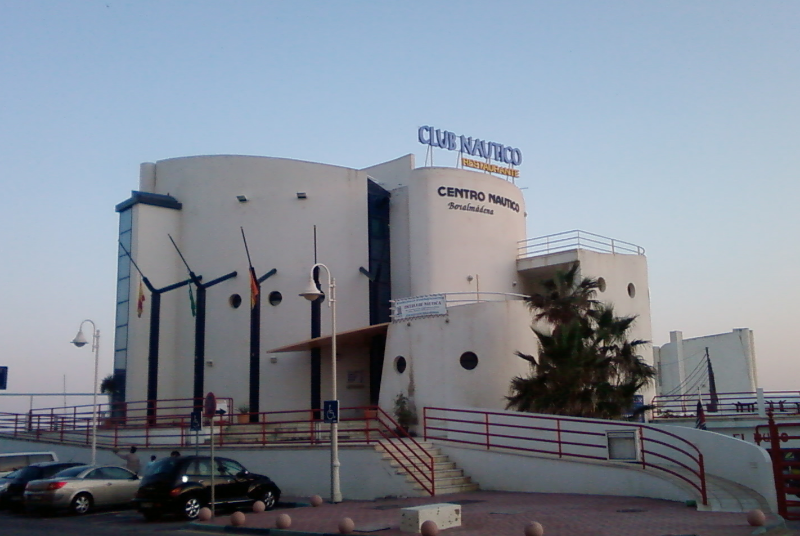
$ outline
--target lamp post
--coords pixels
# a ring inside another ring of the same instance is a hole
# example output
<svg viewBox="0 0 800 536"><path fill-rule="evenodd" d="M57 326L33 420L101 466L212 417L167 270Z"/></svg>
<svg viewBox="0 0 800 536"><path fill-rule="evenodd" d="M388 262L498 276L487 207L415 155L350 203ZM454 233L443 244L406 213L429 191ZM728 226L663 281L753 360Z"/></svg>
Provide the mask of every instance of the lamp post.
<svg viewBox="0 0 800 536"><path fill-rule="evenodd" d="M312 302L323 296L314 279L314 268L324 268L328 277L328 286L329 290L328 305L331 310L331 356L332 378L332 399L338 402L337 389L337 371L336 356L337 352L336 319L335 278L332 278L330 270L326 265L318 263L311 267L309 282L306 290L299 295ZM342 500L340 485L340 462L338 456L338 422L331 422L331 501L339 504Z"/></svg>
<svg viewBox="0 0 800 536"><path fill-rule="evenodd" d="M89 322L92 326L92 349L95 353L94 372L93 404L92 415L91 464L95 466L96 462L97 428L97 400L98 378L99 346L100 332L93 321L88 319L83 321L80 325L78 333L75 338L70 342L79 348L85 346L87 342L82 330L83 324Z"/></svg>

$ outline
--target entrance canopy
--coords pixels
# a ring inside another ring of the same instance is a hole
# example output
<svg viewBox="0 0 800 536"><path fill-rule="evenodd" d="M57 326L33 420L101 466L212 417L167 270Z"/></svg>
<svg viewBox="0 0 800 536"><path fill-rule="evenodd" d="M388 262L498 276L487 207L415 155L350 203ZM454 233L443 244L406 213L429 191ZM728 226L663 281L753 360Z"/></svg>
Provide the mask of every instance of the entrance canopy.
<svg viewBox="0 0 800 536"><path fill-rule="evenodd" d="M382 323L337 333L337 346L341 347L352 346L369 346L371 337L386 334L390 323ZM309 350L315 348L327 348L331 346L331 336L325 336L311 339L290 345L268 350L267 353L295 352L296 351Z"/></svg>

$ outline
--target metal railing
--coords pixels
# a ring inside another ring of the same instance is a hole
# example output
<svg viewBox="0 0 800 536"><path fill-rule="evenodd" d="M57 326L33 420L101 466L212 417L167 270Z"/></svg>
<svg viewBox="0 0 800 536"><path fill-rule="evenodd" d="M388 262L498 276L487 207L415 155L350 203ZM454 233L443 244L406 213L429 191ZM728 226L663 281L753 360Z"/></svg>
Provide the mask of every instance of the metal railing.
<svg viewBox="0 0 800 536"><path fill-rule="evenodd" d="M523 240L518 243L518 259L550 254L577 249L583 249L603 253L644 255L646 251L643 247L627 242L579 230L574 230Z"/></svg>
<svg viewBox="0 0 800 536"><path fill-rule="evenodd" d="M135 445L142 448L181 448L205 445L210 439L209 427L197 432L190 431L191 413L195 406L194 399L127 402L114 409L114 418L106 403L98 423L97 445L101 448L117 448ZM324 446L330 444L330 427L321 420L321 410L303 409L242 414L225 413L214 417L214 443L220 447L253 446L275 447L298 446ZM340 407L339 422L339 444L376 445L382 440L387 440L386 452L429 494L435 494L435 470L433 457L388 414L379 407ZM24 414L0 413L0 436L87 446L91 444L92 405L32 410ZM218 402L233 408L233 399L217 398ZM147 415L148 407L158 407L159 415Z"/></svg>
<svg viewBox="0 0 800 536"><path fill-rule="evenodd" d="M692 417L696 415L698 400L702 405L707 418L716 416L723 417L730 417L750 415L757 415L766 417L767 412L772 412L775 416L784 415L800 415L800 391L770 391L759 394L759 392L742 392L718 393L714 399L709 393L697 394L657 395L650 401L653 408L653 420L676 418Z"/></svg>
<svg viewBox="0 0 800 536"><path fill-rule="evenodd" d="M638 434L639 464L645 469L662 471L682 480L697 490L704 505L708 503L703 455L695 445L676 435L644 424L610 421L602 422L597 420L523 413L425 407L423 415L424 438L433 440L473 446L488 450L507 451L574 459L608 462L610 458L607 432L633 430Z"/></svg>

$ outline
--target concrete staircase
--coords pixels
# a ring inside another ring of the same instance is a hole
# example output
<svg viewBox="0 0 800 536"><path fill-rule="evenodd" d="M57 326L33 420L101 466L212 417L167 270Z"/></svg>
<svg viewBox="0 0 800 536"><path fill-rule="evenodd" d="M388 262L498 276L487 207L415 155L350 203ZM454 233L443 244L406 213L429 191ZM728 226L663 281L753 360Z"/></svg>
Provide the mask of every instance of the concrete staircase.
<svg viewBox="0 0 800 536"><path fill-rule="evenodd" d="M440 495L479 490L478 484L473 482L469 476L465 476L463 470L458 468L440 449L428 441L394 438L381 440L375 447L398 474L406 475L406 479L421 496L429 496L428 492L420 482L430 488L430 473L424 466L433 460L434 474L434 495Z"/></svg>

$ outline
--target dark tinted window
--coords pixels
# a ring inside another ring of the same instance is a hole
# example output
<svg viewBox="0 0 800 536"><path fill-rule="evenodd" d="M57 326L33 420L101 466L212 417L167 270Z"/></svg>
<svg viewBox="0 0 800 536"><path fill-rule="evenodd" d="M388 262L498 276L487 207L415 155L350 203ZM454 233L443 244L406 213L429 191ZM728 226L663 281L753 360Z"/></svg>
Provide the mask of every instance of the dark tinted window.
<svg viewBox="0 0 800 536"><path fill-rule="evenodd" d="M72 465L56 465L52 466L43 467L42 472L44 478L48 478L71 466Z"/></svg>
<svg viewBox="0 0 800 536"><path fill-rule="evenodd" d="M221 467L221 474L225 474L234 476L246 470L242 465L237 462L233 460L225 459L216 460Z"/></svg>
<svg viewBox="0 0 800 536"><path fill-rule="evenodd" d="M116 467L107 467L103 468L106 478L118 480L131 479L134 475L132 473L122 468Z"/></svg>
<svg viewBox="0 0 800 536"><path fill-rule="evenodd" d="M17 478L24 480L29 480L40 479L43 475L43 470L39 467L34 466L30 466L21 470Z"/></svg>
<svg viewBox="0 0 800 536"><path fill-rule="evenodd" d="M52 454L34 454L29 456L29 463L34 464L32 463L37 463L55 461L59 461L54 458Z"/></svg>
<svg viewBox="0 0 800 536"><path fill-rule="evenodd" d="M211 468L210 459L200 458L202 459L195 459L190 462L185 472L186 476L204 476L211 475Z"/></svg>
<svg viewBox="0 0 800 536"><path fill-rule="evenodd" d="M163 474L170 474L176 469L177 465L177 460L171 457L159 460L155 462L147 468L145 474L149 476Z"/></svg>

